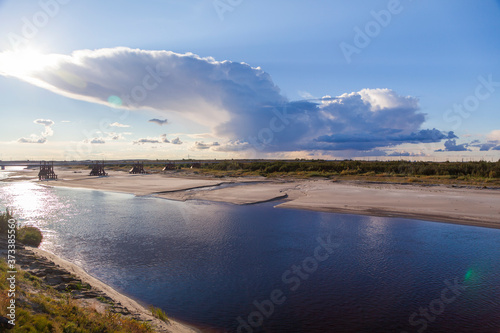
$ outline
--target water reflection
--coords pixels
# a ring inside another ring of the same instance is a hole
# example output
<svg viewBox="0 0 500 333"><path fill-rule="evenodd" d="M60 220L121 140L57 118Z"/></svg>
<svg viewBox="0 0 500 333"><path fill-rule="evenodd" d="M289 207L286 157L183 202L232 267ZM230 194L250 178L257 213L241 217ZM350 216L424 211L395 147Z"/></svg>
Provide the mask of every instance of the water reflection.
<svg viewBox="0 0 500 333"><path fill-rule="evenodd" d="M57 242L57 233L51 228L47 226L51 223L65 221L68 216L73 216L81 213L74 205L74 200L70 198L62 198L56 194L54 188L32 182L12 182L10 183L0 184L0 208L4 209L8 208L12 210L17 220L23 225L32 225L38 227L43 231L44 237L41 247L45 249L49 248L52 249Z"/></svg>
<svg viewBox="0 0 500 333"><path fill-rule="evenodd" d="M273 289L280 288L286 291L287 302L274 313L257 332L390 332L413 331L407 322L410 314L439 296L445 280L463 279L468 288L461 299L446 308L446 313L428 330L444 332L499 332L488 328L500 325L500 231L420 221L324 213L273 208L273 203L250 206L241 206L193 201L181 202L117 193L46 187L31 183L0 184L1 205L12 207L20 218L41 227L44 232L43 247L78 264L95 276L140 300L162 308L172 316L214 328L215 332L235 331L236 318L255 311L254 301L267 299ZM293 293L282 280L283 273L313 254L318 237L328 237L341 246Z"/></svg>

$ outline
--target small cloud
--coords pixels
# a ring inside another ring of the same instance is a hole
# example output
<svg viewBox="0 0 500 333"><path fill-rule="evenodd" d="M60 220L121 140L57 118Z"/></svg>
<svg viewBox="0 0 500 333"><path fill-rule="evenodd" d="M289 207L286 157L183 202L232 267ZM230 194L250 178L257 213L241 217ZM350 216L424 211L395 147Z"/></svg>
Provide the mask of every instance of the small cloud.
<svg viewBox="0 0 500 333"><path fill-rule="evenodd" d="M108 138L114 141L118 140L122 140L125 139L123 135L121 133L117 133L109 132L111 133L106 133L108 134Z"/></svg>
<svg viewBox="0 0 500 333"><path fill-rule="evenodd" d="M394 152L387 155L388 156L396 156L407 157L412 155L408 152Z"/></svg>
<svg viewBox="0 0 500 333"><path fill-rule="evenodd" d="M215 151L228 152L244 151L249 149L252 147L248 142L236 141L231 141L222 145L221 145L214 149Z"/></svg>
<svg viewBox="0 0 500 333"><path fill-rule="evenodd" d="M32 135L31 138L21 138L16 142L23 143L35 143L42 144L46 142L48 140L44 137L37 137L34 135Z"/></svg>
<svg viewBox="0 0 500 333"><path fill-rule="evenodd" d="M117 122L115 122L109 125L112 127L128 128L132 126L129 125L121 124Z"/></svg>
<svg viewBox="0 0 500 333"><path fill-rule="evenodd" d="M23 143L44 143L47 141L47 137L52 136L54 133L51 127L52 126L54 125L54 121L53 121L49 119L37 119L33 121L33 123L38 124L44 126L45 130L41 134L40 136L33 134L31 134L29 138L21 138L16 142Z"/></svg>
<svg viewBox="0 0 500 333"><path fill-rule="evenodd" d="M212 133L204 133L188 134L184 134L184 133L182 134L190 138L195 139L209 139L214 138L214 134Z"/></svg>
<svg viewBox="0 0 500 333"><path fill-rule="evenodd" d="M480 148L480 151L487 151L492 150L490 149L496 150L497 146L499 146L498 143L493 142L481 143L474 142L471 146Z"/></svg>
<svg viewBox="0 0 500 333"><path fill-rule="evenodd" d="M203 150L208 149L212 146L211 145L203 143L204 142L195 142L193 149L194 148L198 150Z"/></svg>
<svg viewBox="0 0 500 333"><path fill-rule="evenodd" d="M217 142L209 143L205 143L202 141L196 141L194 145L193 146L194 149L199 150L205 150L209 149L213 147L217 147L221 145Z"/></svg>
<svg viewBox="0 0 500 333"><path fill-rule="evenodd" d="M486 143L482 143L478 140L475 140L471 142L471 146L480 148L480 151L499 150L500 150L500 130L495 130L491 132L486 136L488 140Z"/></svg>
<svg viewBox="0 0 500 333"><path fill-rule="evenodd" d="M155 123L161 126L168 124L168 120L166 119L161 119L153 118L155 119L150 119L149 122Z"/></svg>
<svg viewBox="0 0 500 333"><path fill-rule="evenodd" d="M179 137L176 138L171 141L171 143L177 145L181 145L183 143L179 138Z"/></svg>
<svg viewBox="0 0 500 333"><path fill-rule="evenodd" d="M315 99L315 97L313 95L306 91L298 91L299 96L304 99L308 100Z"/></svg>
<svg viewBox="0 0 500 333"><path fill-rule="evenodd" d="M163 143L169 143L171 142L167 139L166 134L162 134L160 137L160 141Z"/></svg>
<svg viewBox="0 0 500 333"><path fill-rule="evenodd" d="M470 151L468 148L469 144L466 143L462 144L457 144L455 139L452 139L448 140L444 143L445 147L444 151L443 149L436 150L436 152L440 152L453 151L455 152L460 151Z"/></svg>
<svg viewBox="0 0 500 333"><path fill-rule="evenodd" d="M46 126L50 126L54 125L54 121L47 119L37 119L33 122L36 124L38 124Z"/></svg>
<svg viewBox="0 0 500 333"><path fill-rule="evenodd" d="M148 143L157 144L165 143L169 143L171 142L167 139L166 134L162 134L159 138L149 138L151 137L146 138L142 138L137 140L132 143L134 144L144 144Z"/></svg>
<svg viewBox="0 0 500 333"><path fill-rule="evenodd" d="M51 127L52 126L54 125L54 121L53 121L49 119L37 119L33 121L35 122L33 123L43 125L45 128L45 132L42 133L42 137L52 136L53 135L53 131Z"/></svg>
<svg viewBox="0 0 500 333"><path fill-rule="evenodd" d="M91 140L90 143L91 144L104 144L107 143L103 140L105 139L100 138L95 138Z"/></svg>
<svg viewBox="0 0 500 333"><path fill-rule="evenodd" d="M397 152L399 151L395 151L391 153L386 156L397 157L410 157L423 156L425 155L421 152L417 153L413 153L405 151Z"/></svg>
<svg viewBox="0 0 500 333"><path fill-rule="evenodd" d="M487 135L487 139L490 141L500 142L500 130L495 130L491 132Z"/></svg>
<svg viewBox="0 0 500 333"><path fill-rule="evenodd" d="M153 139L141 138L143 139L138 139L138 140L133 142L133 144L137 144L154 143L160 143L157 139Z"/></svg>

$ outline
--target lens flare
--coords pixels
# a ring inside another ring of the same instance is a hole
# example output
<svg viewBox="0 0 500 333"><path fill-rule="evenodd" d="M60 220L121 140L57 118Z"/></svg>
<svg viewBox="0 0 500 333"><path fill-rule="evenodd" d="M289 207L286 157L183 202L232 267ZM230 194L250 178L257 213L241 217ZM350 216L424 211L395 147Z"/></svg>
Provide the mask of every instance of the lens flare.
<svg viewBox="0 0 500 333"><path fill-rule="evenodd" d="M120 107L122 104L122 99L120 97L113 95L112 95L108 97L108 103L109 103L114 107Z"/></svg>

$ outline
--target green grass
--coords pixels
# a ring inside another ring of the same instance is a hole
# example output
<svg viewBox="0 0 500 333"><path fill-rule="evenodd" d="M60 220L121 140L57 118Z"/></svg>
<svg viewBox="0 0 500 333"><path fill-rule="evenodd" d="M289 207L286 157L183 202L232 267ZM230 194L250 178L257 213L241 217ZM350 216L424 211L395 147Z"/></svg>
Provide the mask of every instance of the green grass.
<svg viewBox="0 0 500 333"><path fill-rule="evenodd" d="M100 313L90 307L82 307L73 299L69 293L59 292L41 283L39 279L24 271L18 270L16 282L18 291L16 297L16 326L7 332L19 333L35 332L66 333L95 333L100 332L133 333L141 333L154 332L149 324L141 322L110 312ZM5 317L7 304L10 300L7 295L7 266L5 260L0 259L0 315Z"/></svg>
<svg viewBox="0 0 500 333"><path fill-rule="evenodd" d="M169 319L167 315L162 309L151 306L150 309L154 317L159 319L167 323L169 322Z"/></svg>
<svg viewBox="0 0 500 333"><path fill-rule="evenodd" d="M31 226L24 226L26 227L17 228L16 236L16 240L22 244L34 247L38 247L42 241L43 237L41 230L35 227ZM5 212L0 212L0 234L8 234L9 228L8 221L14 218L13 211L7 208Z"/></svg>
<svg viewBox="0 0 500 333"><path fill-rule="evenodd" d="M107 304L114 305L114 302L102 296L100 296L96 298L98 300L103 303Z"/></svg>

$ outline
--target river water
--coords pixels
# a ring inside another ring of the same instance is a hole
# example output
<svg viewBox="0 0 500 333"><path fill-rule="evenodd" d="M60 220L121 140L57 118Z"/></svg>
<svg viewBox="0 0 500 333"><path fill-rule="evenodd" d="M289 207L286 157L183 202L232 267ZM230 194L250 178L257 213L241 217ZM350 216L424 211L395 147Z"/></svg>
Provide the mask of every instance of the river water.
<svg viewBox="0 0 500 333"><path fill-rule="evenodd" d="M20 222L42 228L45 237L41 247L73 262L118 290L142 302L160 307L170 316L193 324L208 332L419 332L469 332L498 333L500 329L500 230L396 218L371 217L274 208L275 203L242 206L198 201L178 202L150 197L137 197L127 194L41 186L31 182L0 182L0 207L12 207Z"/></svg>

